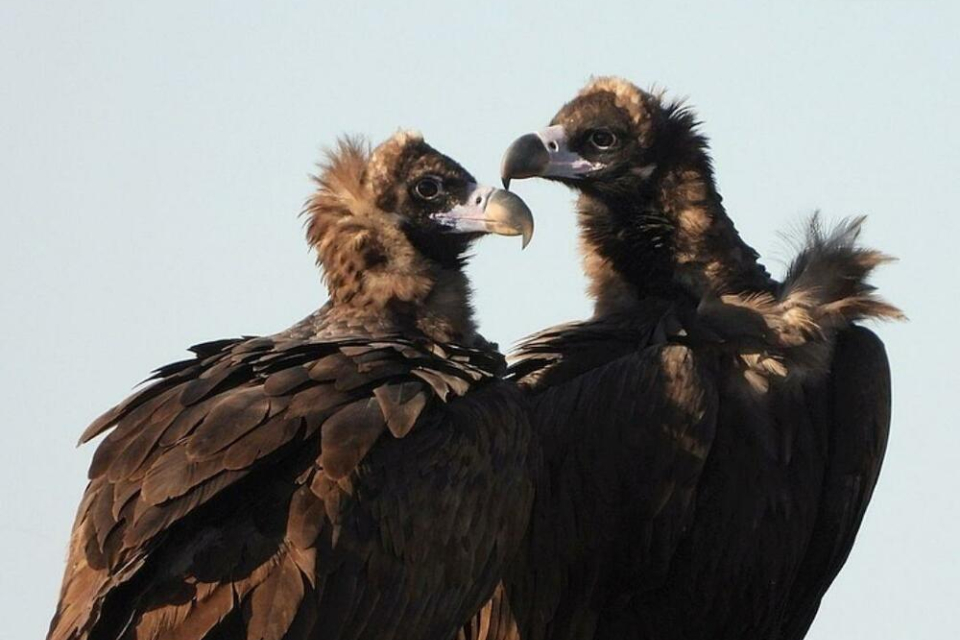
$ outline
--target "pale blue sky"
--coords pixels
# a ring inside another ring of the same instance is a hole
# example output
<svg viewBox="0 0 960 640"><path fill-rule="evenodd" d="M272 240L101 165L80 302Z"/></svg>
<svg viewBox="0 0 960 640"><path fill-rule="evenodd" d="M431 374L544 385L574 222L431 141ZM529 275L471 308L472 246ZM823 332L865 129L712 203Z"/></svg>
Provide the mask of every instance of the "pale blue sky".
<svg viewBox="0 0 960 640"><path fill-rule="evenodd" d="M958 387L956 334L960 143L960 10L957 3L806 2L681 4L661 2L395 3L389 9L346 2L46 2L5 0L0 8L0 328L4 364L0 369L0 405L5 409L0 454L0 601L5 605L0 640L42 637L55 603L69 530L93 447L73 449L78 432L156 366L184 356L184 347L203 340L282 329L319 305L325 296L297 218L319 150L343 131L383 138L399 127L415 128L486 182L496 181L500 154L516 135L542 125L593 74L617 74L691 98L712 140L720 188L741 233L778 272L790 251L776 235L819 207L827 218L869 213L865 240L901 258L877 278L884 294L907 310L911 323L879 326L895 370L894 430L881 482L851 560L828 595L810 639L948 638L955 629L960 564L957 471L960 436L953 414ZM538 328L589 314L576 248L571 195L558 185L524 182L516 186L537 215L537 234L525 253L511 240L484 240L471 268L481 328L504 346Z"/></svg>

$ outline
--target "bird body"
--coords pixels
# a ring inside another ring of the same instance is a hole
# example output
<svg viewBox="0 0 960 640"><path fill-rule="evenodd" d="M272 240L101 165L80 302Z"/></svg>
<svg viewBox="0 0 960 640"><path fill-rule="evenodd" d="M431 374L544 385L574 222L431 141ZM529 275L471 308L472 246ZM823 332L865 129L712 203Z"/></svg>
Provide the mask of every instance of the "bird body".
<svg viewBox="0 0 960 640"><path fill-rule="evenodd" d="M544 448L544 474L538 481L531 523L520 554L481 616L492 618L484 635L475 622L463 631L465 637L683 639L802 638L822 597L846 558L877 479L889 429L889 369L881 342L869 331L852 324L860 319L900 317L899 311L877 298L865 280L887 257L857 245L862 218L825 232L815 217L783 283L772 279L737 233L715 188L710 158L691 112L615 78L600 78L559 111L548 129L519 138L504 156L503 178L548 177L579 190L578 210L585 267L596 304L593 319L549 329L521 343L511 370L531 396L534 427Z"/></svg>
<svg viewBox="0 0 960 640"><path fill-rule="evenodd" d="M836 351L846 368L821 379L757 392L727 355L716 348L658 335L664 319L673 324L672 309L646 323L587 322L526 344L517 369L547 354L567 361L533 383L535 426L544 445L548 480L540 483L524 558L510 572L511 604L526 626L520 637L700 638L777 637L792 609L813 607L824 576L806 566L818 546L830 551L831 557L816 564L839 568L845 554L842 542L826 535L830 520L818 521L839 487L851 494L838 496L849 511L838 525L846 536L856 530L885 446L889 405L874 406L873 394L889 384L882 346L873 334L860 327L841 334ZM862 437L840 475L834 468L838 441L849 435ZM850 415L849 403L863 404L874 413ZM880 389L860 386L878 377ZM806 594L801 608L798 588Z"/></svg>
<svg viewBox="0 0 960 640"><path fill-rule="evenodd" d="M307 208L309 236L330 288L330 302L303 321L276 335L214 342L193 347L194 358L158 369L152 382L91 424L81 441L109 432L96 451L72 536L67 570L48 640L150 640L360 638L447 638L487 599L524 530L532 494L530 430L523 399L513 383L503 380L505 360L474 328L461 255L488 226L505 235L528 234L533 219L518 197L476 185L469 173L414 134L401 133L371 152L358 141L345 141L330 156Z"/></svg>

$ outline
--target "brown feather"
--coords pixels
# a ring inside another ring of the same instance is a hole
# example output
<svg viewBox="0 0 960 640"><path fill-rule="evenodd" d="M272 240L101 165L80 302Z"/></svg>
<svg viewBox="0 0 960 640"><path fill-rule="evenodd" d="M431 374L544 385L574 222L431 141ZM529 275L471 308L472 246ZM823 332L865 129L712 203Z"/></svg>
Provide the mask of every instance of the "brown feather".
<svg viewBox="0 0 960 640"><path fill-rule="evenodd" d="M270 400L259 387L251 387L227 394L213 406L208 415L195 431L186 447L188 458L195 460L203 460L221 451L258 426L266 417L270 407Z"/></svg>
<svg viewBox="0 0 960 640"><path fill-rule="evenodd" d="M267 579L254 590L244 604L244 616L247 622L247 640L280 640L289 628L301 604L304 592L303 578L295 562L287 555L273 570Z"/></svg>
<svg viewBox="0 0 960 640"><path fill-rule="evenodd" d="M294 495L291 501L287 526L287 534L291 542L299 549L307 549L312 547L324 523L325 508L323 501L318 498L308 486L302 486Z"/></svg>
<svg viewBox="0 0 960 640"><path fill-rule="evenodd" d="M231 583L222 583L214 586L212 592L202 600L196 600L189 609L187 613L179 623L171 626L168 632L163 636L164 640L201 640L234 609L235 602Z"/></svg>
<svg viewBox="0 0 960 640"><path fill-rule="evenodd" d="M345 406L324 422L321 431L321 463L325 473L335 479L342 478L351 472L384 431L386 423L376 399L363 399Z"/></svg>
<svg viewBox="0 0 960 640"><path fill-rule="evenodd" d="M192 406L184 408L172 421L165 433L160 438L159 444L164 447L170 446L190 434L196 427L208 414L210 407L205 404L196 404Z"/></svg>
<svg viewBox="0 0 960 640"><path fill-rule="evenodd" d="M259 459L274 452L283 445L291 441L301 431L301 421L297 419L289 419L277 418L271 420L255 429L231 445L225 452L222 463L224 468L234 470L246 468L252 465Z"/></svg>
<svg viewBox="0 0 960 640"><path fill-rule="evenodd" d="M421 384L409 382L380 386L373 391L382 413L393 436L397 438L403 438L413 427L427 403L427 397Z"/></svg>
<svg viewBox="0 0 960 640"><path fill-rule="evenodd" d="M281 370L269 376L264 383L263 388L264 393L270 396L279 396L286 395L301 386L311 381L311 377L307 369L299 366Z"/></svg>
<svg viewBox="0 0 960 640"><path fill-rule="evenodd" d="M210 458L198 461L190 459L188 452L184 446L173 448L163 455L144 477L141 494L144 505L159 505L172 499L181 497L203 482L223 471L222 457Z"/></svg>

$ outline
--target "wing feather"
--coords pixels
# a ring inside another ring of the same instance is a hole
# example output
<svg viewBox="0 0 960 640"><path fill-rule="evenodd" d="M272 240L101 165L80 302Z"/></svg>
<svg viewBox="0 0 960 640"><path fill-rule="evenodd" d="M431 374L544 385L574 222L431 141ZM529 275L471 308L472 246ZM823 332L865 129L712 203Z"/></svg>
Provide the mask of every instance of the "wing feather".
<svg viewBox="0 0 960 640"><path fill-rule="evenodd" d="M656 585L666 574L670 558L693 514L697 484L715 434L719 398L709 364L688 347L656 340L655 332L662 319L655 308L649 316L631 319L628 324L610 318L558 327L532 337L520 345L511 370L533 396L533 427L543 445L543 467L527 537L510 572L472 622L461 630L461 637L479 640L548 637L557 629L590 636L611 583L625 596ZM646 583L627 584L625 576L642 576Z"/></svg>
<svg viewBox="0 0 960 640"><path fill-rule="evenodd" d="M280 640L290 627L301 605L304 593L304 583L301 571L290 555L286 555L271 572L268 578L256 588L246 600L244 608L248 640Z"/></svg>
<svg viewBox="0 0 960 640"><path fill-rule="evenodd" d="M889 364L882 341L866 328L854 326L838 334L829 380L832 420L828 446L828 463L813 535L792 590L781 635L786 640L802 639L813 621L824 595L844 564L851 550L879 476L889 434L891 405L891 384Z"/></svg>
<svg viewBox="0 0 960 640"><path fill-rule="evenodd" d="M478 459L501 465L510 457L503 453L480 458L451 450L431 462L430 451L451 447L456 440L432 418L419 428L424 415L496 379L504 365L486 352L452 346L441 348L400 338L369 342L361 338L324 342L277 337L213 342L193 348L198 357L158 369L153 382L93 422L83 439L109 431L93 458L90 483L78 513L62 597L48 637L52 640L131 637L139 639L245 637L269 640L308 638L341 627L351 637L375 632L385 639L398 630L382 616L366 625L373 610L389 606L393 620L423 612L428 593L456 581L441 619L455 615L478 587L472 561L458 572L436 571L437 558L451 558L478 544L470 504L486 509L509 498L524 502L530 495L514 488L497 502L467 472ZM486 401L460 417L463 440L473 447L494 447L493 439L469 429L506 429L507 443L525 433L519 413L491 424ZM356 468L365 463L364 482L383 482L385 474L409 477L390 490L400 497L357 501ZM404 504L417 483L437 493L424 504ZM503 486L517 482L519 452L513 451L511 473L499 473ZM365 462L380 439L391 444L373 462ZM406 574L414 558L424 566L422 575ZM522 521L523 508L509 510L512 523ZM456 491L475 491L473 504ZM436 532L422 526L427 521L440 523ZM421 523L412 536L411 517ZM404 442L404 457L393 442ZM496 550L501 561L509 549Z"/></svg>

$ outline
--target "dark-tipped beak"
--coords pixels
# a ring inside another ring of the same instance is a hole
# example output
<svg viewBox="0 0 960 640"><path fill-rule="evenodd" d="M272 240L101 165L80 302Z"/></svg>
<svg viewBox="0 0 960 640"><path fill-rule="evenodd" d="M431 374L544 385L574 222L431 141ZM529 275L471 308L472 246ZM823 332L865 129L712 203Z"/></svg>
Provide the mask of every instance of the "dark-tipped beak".
<svg viewBox="0 0 960 640"><path fill-rule="evenodd" d="M465 202L446 212L434 214L431 218L456 233L490 233L506 236L522 236L522 247L526 247L532 237L534 229L534 220L531 211L520 197L507 191L486 186L477 186L472 189Z"/></svg>
<svg viewBox="0 0 960 640"><path fill-rule="evenodd" d="M579 180L605 167L602 163L590 161L570 149L565 128L561 125L553 125L535 133L526 134L517 139L508 148L501 163L501 175L505 188L509 188L510 181L515 178L539 177L570 180Z"/></svg>
<svg viewBox="0 0 960 640"><path fill-rule="evenodd" d="M546 172L550 162L550 154L540 137L534 133L529 133L518 138L508 147L502 160L501 169L501 175L504 187L509 189L510 180L541 176Z"/></svg>

